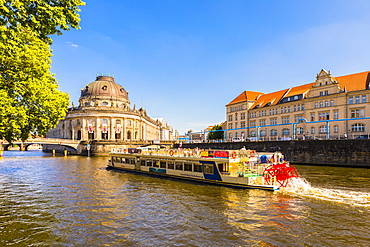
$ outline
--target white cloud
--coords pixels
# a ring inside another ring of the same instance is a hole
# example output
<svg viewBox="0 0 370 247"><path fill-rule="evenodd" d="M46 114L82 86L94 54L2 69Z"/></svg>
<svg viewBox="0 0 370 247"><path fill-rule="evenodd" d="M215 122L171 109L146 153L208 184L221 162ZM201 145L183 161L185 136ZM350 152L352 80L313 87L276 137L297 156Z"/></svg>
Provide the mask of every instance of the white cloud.
<svg viewBox="0 0 370 247"><path fill-rule="evenodd" d="M76 44L72 44L74 43L67 41L69 42L65 42L68 44L73 47L77 48L80 47Z"/></svg>

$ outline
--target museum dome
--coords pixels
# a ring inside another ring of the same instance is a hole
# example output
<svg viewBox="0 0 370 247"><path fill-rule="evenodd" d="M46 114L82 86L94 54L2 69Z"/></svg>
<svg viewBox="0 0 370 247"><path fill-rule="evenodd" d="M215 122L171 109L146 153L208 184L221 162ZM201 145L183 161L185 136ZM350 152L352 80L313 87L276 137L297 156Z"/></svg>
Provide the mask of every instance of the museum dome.
<svg viewBox="0 0 370 247"><path fill-rule="evenodd" d="M109 76L98 76L95 81L89 84L83 89L81 89L81 97L100 97L104 96L108 97L123 98L127 100L128 100L128 92L120 85L116 83L113 77Z"/></svg>

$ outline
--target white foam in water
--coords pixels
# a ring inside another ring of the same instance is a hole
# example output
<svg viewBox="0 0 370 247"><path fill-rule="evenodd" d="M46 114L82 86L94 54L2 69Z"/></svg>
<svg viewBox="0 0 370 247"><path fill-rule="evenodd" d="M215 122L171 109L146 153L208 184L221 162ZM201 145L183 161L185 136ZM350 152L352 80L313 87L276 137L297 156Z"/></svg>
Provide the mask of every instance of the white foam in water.
<svg viewBox="0 0 370 247"><path fill-rule="evenodd" d="M370 193L337 189L316 188L311 186L304 178L292 178L288 186L282 189L282 192L286 192L296 194L296 195L310 198L329 201L341 203L348 204L355 206L367 207L370 208Z"/></svg>

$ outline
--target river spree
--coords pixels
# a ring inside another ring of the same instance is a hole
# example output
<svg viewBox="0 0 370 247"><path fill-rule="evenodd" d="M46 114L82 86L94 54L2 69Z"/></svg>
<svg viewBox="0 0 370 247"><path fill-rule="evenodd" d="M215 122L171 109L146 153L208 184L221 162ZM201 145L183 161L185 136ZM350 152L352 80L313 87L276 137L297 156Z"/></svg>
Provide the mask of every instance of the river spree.
<svg viewBox="0 0 370 247"><path fill-rule="evenodd" d="M121 172L106 170L108 157L52 156L39 151L6 151L0 161L0 246L370 246L370 169L361 169L309 166L296 166L302 177L309 182L297 181L297 187L286 191L273 192L258 190L246 190L183 182Z"/></svg>

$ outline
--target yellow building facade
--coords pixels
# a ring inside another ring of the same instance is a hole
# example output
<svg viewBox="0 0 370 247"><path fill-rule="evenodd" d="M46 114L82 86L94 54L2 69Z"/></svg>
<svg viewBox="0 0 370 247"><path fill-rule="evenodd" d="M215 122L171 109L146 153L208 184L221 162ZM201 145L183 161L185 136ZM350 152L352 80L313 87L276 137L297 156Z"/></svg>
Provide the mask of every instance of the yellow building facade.
<svg viewBox="0 0 370 247"><path fill-rule="evenodd" d="M261 92L245 91L226 105L226 113L227 129L225 135L227 142L238 139L245 140L285 140L308 139L331 139L354 138L366 138L370 129L370 71L343 76L333 77L330 72L323 69L317 74L315 82L294 87L266 94Z"/></svg>

